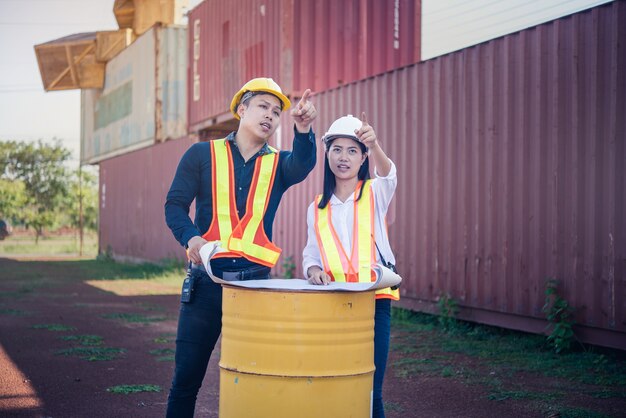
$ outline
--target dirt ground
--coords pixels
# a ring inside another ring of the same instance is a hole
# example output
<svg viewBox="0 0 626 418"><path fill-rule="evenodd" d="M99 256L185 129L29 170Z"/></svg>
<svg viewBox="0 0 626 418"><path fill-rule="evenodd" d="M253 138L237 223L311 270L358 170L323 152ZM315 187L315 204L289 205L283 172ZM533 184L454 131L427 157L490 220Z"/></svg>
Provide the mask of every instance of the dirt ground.
<svg viewBox="0 0 626 418"><path fill-rule="evenodd" d="M66 280L59 282L55 278L77 274L41 261L22 261L0 258L0 355L0 416L15 417L163 417L174 364L172 360L179 302L177 295L135 296L121 296L79 280ZM499 402L488 399L486 390L480 386L464 384L461 379L429 375L425 376L397 377L392 363L401 354L392 352L385 382L384 394L388 418L421 417L549 417L546 412L533 410L525 400L510 400ZM197 417L218 417L219 350L218 346L211 361L197 405ZM67 338L75 335L93 335L102 337L101 347L124 349L122 353L111 351L114 358L106 361L88 361L75 355L62 355L59 351L79 347L78 343ZM159 386L162 391L125 394L112 393L106 389L119 385L149 385ZM16 265L43 279L32 286L20 281L19 277L10 277L7 272L16 271ZM616 404L604 409L609 416L619 416L626 406L623 398Z"/></svg>

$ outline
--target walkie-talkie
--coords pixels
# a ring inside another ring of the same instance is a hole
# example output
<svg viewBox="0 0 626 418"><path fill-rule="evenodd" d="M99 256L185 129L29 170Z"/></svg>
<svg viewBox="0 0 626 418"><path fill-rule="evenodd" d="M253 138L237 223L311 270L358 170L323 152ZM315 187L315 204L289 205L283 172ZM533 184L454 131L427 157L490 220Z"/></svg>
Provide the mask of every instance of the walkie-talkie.
<svg viewBox="0 0 626 418"><path fill-rule="evenodd" d="M183 282L181 294L181 303L189 303L191 300L193 289L193 278L191 274L192 264L191 260L189 262L186 277Z"/></svg>

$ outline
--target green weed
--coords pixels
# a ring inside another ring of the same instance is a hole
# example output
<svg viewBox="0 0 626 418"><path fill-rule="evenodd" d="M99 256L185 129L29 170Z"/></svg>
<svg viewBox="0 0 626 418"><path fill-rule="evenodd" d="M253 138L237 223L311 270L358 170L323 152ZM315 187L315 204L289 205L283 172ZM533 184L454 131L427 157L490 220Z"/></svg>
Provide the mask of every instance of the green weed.
<svg viewBox="0 0 626 418"><path fill-rule="evenodd" d="M122 348L102 347L75 347L67 349L60 350L55 353L56 355L75 356L88 361L106 361L113 360L120 357L120 355L126 352L126 350Z"/></svg>
<svg viewBox="0 0 626 418"><path fill-rule="evenodd" d="M564 408L559 408L559 418L609 418L609 416L582 408L572 408L566 407Z"/></svg>
<svg viewBox="0 0 626 418"><path fill-rule="evenodd" d="M564 393L542 393L520 390L514 391L516 390L508 391L500 390L491 393L488 395L488 399L497 401L514 400L553 400L564 396Z"/></svg>
<svg viewBox="0 0 626 418"><path fill-rule="evenodd" d="M557 353L568 351L575 339L573 328L575 323L574 316L574 308L570 306L568 301L563 298L558 292L559 281L551 279L546 282L545 297L545 303L542 310L546 315L546 317L549 322L548 329L552 329L548 337L548 341L553 347Z"/></svg>
<svg viewBox="0 0 626 418"><path fill-rule="evenodd" d="M449 294L445 293L438 298L437 305L439 312L439 316L438 320L440 325L444 330L451 331L457 328L458 325L456 317L459 311L458 302L452 298Z"/></svg>
<svg viewBox="0 0 626 418"><path fill-rule="evenodd" d="M147 323L158 322L168 320L164 317L150 317L139 314L129 313L111 313L102 315L103 318L108 319L118 319L126 322L133 323Z"/></svg>
<svg viewBox="0 0 626 418"><path fill-rule="evenodd" d="M17 309L3 308L5 309L0 309L0 315L15 316L26 316L30 314L30 312L24 311Z"/></svg>
<svg viewBox="0 0 626 418"><path fill-rule="evenodd" d="M175 341L176 335L175 333L164 333L153 339L153 342L157 343L164 344L170 343Z"/></svg>
<svg viewBox="0 0 626 418"><path fill-rule="evenodd" d="M73 327L60 324L38 324L31 327L34 329L45 329L49 331L61 332L66 331L73 331L76 329Z"/></svg>
<svg viewBox="0 0 626 418"><path fill-rule="evenodd" d="M441 376L446 377L451 377L455 375L454 369L446 365L441 371Z"/></svg>
<svg viewBox="0 0 626 418"><path fill-rule="evenodd" d="M175 350L170 348L165 348L163 349L154 349L149 351L150 354L152 355L159 356L175 354Z"/></svg>
<svg viewBox="0 0 626 418"><path fill-rule="evenodd" d="M164 348L160 349L154 349L149 351L150 354L154 356L160 356L156 358L156 361L163 362L167 362L174 361L175 359L174 354L175 356L175 349L169 348Z"/></svg>
<svg viewBox="0 0 626 418"><path fill-rule="evenodd" d="M96 335L71 335L67 336L61 336L60 338L65 341L73 341L77 342L81 345L86 346L100 346L103 342L103 337Z"/></svg>
<svg viewBox="0 0 626 418"><path fill-rule="evenodd" d="M149 384L140 384L138 385L119 385L107 388L107 392L119 394L125 394L125 395L133 393L150 392L161 392L161 387L157 385Z"/></svg>

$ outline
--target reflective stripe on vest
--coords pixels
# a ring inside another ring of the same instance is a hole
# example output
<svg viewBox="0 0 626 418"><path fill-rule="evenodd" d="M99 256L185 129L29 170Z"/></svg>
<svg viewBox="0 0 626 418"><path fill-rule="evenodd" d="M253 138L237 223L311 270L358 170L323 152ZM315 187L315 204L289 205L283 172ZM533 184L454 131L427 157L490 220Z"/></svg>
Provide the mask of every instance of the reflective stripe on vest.
<svg viewBox="0 0 626 418"><path fill-rule="evenodd" d="M211 141L212 169L212 193L213 217L209 229L203 236L206 240L211 241L219 240L227 251L217 254L214 258L224 258L243 257L256 263L270 267L274 267L282 251L268 239L263 227L263 217L267 208L274 180L279 157L278 151L270 147L273 152L257 157L246 205L246 212L241 220L237 214L232 156L229 142L224 139Z"/></svg>
<svg viewBox="0 0 626 418"><path fill-rule="evenodd" d="M360 181L355 191L354 198L353 247L349 258L332 224L332 210L330 202L323 210L318 207L321 196L316 199L315 214L315 230L324 270L330 276L332 281L343 282L375 281L376 277L372 267L376 260L373 236L375 215L374 196L371 190L371 179L364 183ZM377 298L387 298L399 300L399 290L379 289L376 293ZM363 190L360 200L356 201L361 186Z"/></svg>

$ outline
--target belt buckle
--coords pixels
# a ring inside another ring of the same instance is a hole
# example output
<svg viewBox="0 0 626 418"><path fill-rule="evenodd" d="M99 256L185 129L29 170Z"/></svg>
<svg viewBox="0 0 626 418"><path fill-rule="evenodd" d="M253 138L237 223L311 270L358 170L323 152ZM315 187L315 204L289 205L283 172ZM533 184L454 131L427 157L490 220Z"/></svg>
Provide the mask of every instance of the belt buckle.
<svg viewBox="0 0 626 418"><path fill-rule="evenodd" d="M228 281L242 281L242 271L236 272L229 272L223 271L222 276L223 280Z"/></svg>

